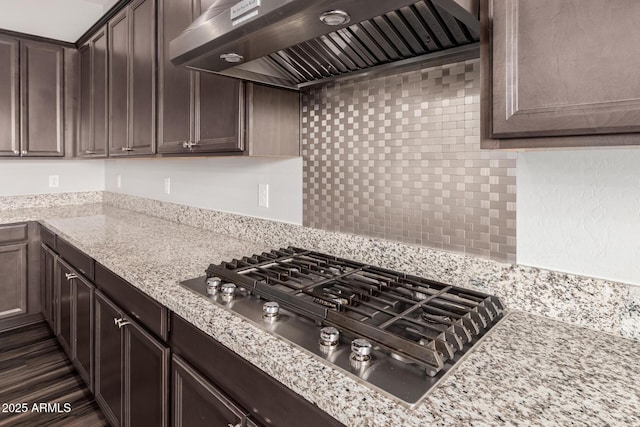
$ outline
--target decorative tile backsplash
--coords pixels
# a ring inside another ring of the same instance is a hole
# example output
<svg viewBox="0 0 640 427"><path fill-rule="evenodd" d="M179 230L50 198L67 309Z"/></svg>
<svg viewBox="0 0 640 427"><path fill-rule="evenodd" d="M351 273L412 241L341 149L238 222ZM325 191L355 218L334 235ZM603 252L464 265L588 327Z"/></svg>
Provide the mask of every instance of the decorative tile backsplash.
<svg viewBox="0 0 640 427"><path fill-rule="evenodd" d="M511 152L480 150L480 84L479 59L425 69L415 66L395 75L344 80L309 89L302 97L302 152L304 159L304 181L303 185L304 225L320 229L358 234L432 247L503 261L515 262L516 238L516 154Z"/></svg>

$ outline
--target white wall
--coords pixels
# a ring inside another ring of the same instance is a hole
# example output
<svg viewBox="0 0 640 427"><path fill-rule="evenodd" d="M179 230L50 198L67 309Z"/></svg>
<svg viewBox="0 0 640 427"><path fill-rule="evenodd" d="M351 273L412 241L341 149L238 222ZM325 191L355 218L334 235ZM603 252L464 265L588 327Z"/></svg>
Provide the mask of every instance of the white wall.
<svg viewBox="0 0 640 427"><path fill-rule="evenodd" d="M53 160L47 159L33 160L11 159L9 160L0 160L0 196L5 196L52 193L96 191L103 191L105 187L105 166L103 160L78 161L74 160ZM59 186L55 188L49 188L49 175L59 175Z"/></svg>
<svg viewBox="0 0 640 427"><path fill-rule="evenodd" d="M190 158L168 159L122 159L106 161L106 190L126 194L198 207L299 224L302 224L302 158L281 159L269 158L248 158L225 157L221 158ZM258 187L260 183L269 185L269 208L258 207ZM164 193L164 178L171 178L170 195ZM121 176L121 189L116 186L118 174Z"/></svg>
<svg viewBox="0 0 640 427"><path fill-rule="evenodd" d="M521 264L636 284L640 284L640 148L525 152L519 152L517 166L517 262Z"/></svg>

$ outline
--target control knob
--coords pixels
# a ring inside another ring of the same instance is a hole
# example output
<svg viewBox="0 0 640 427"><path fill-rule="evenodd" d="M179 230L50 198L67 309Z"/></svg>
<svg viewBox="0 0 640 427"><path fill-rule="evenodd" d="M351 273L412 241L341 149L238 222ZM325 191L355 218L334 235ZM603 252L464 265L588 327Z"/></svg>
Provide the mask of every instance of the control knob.
<svg viewBox="0 0 640 427"><path fill-rule="evenodd" d="M222 299L226 302L228 302L233 299L237 289L236 285L232 283L226 283L222 285L221 284L220 291L222 295Z"/></svg>
<svg viewBox="0 0 640 427"><path fill-rule="evenodd" d="M220 278L218 277L211 277L206 279L206 290L208 295L214 295L220 290L221 282L222 282Z"/></svg>
<svg viewBox="0 0 640 427"><path fill-rule="evenodd" d="M364 339L356 339L352 341L351 348L352 352L351 355L351 359L358 362L366 362L370 361L371 357L372 344L368 341Z"/></svg>
<svg viewBox="0 0 640 427"><path fill-rule="evenodd" d="M325 347L336 347L338 343L339 337L339 330L334 327L323 327L320 332L320 344Z"/></svg>
<svg viewBox="0 0 640 427"><path fill-rule="evenodd" d="M277 302L265 302L262 307L263 313L262 318L266 321L273 321L278 319L280 306Z"/></svg>

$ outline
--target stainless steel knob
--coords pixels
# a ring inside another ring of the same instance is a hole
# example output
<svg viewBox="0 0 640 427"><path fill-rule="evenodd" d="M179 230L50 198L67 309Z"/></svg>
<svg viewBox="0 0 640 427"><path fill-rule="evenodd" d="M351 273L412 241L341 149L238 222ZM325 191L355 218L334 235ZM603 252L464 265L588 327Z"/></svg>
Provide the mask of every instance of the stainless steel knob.
<svg viewBox="0 0 640 427"><path fill-rule="evenodd" d="M211 277L206 280L206 290L207 294L212 295L216 294L220 289L222 280L218 277Z"/></svg>
<svg viewBox="0 0 640 427"><path fill-rule="evenodd" d="M65 273L65 276L68 281L70 281L70 280L78 278L78 276L72 273Z"/></svg>
<svg viewBox="0 0 640 427"><path fill-rule="evenodd" d="M279 304L276 302L265 302L262 307L263 311L263 318L268 319L270 319L278 317L280 308Z"/></svg>
<svg viewBox="0 0 640 427"><path fill-rule="evenodd" d="M235 293L237 288L235 284L231 283L226 283L220 287L222 295L232 297Z"/></svg>
<svg viewBox="0 0 640 427"><path fill-rule="evenodd" d="M332 347L338 345L339 335L339 330L334 327L323 327L320 332L320 341L321 345L326 346L330 346Z"/></svg>
<svg viewBox="0 0 640 427"><path fill-rule="evenodd" d="M362 361L366 361L370 360L371 356L370 356L372 348L372 344L368 341L364 339L356 339L352 341L351 348L352 352L351 355L355 360Z"/></svg>

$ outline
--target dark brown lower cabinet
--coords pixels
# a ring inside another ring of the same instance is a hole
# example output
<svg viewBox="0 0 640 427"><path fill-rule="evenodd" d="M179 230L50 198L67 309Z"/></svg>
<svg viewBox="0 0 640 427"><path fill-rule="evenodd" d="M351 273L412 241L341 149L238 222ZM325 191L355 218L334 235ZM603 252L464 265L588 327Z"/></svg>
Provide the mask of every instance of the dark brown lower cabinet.
<svg viewBox="0 0 640 427"><path fill-rule="evenodd" d="M94 303L93 299L95 288L89 281L81 277L73 279L74 289L73 322L73 354L74 356L72 360L80 375L93 392L93 368L94 320L93 316L94 312Z"/></svg>
<svg viewBox="0 0 640 427"><path fill-rule="evenodd" d="M95 296L95 320L96 324L95 347L95 397L101 408L113 426L168 426L169 348L164 345L148 333L134 321L124 315L121 309L97 290Z"/></svg>
<svg viewBox="0 0 640 427"><path fill-rule="evenodd" d="M4 245L0 244L0 294L3 296L0 299L0 320L28 313L27 312L27 242Z"/></svg>
<svg viewBox="0 0 640 427"><path fill-rule="evenodd" d="M58 321L58 327L57 332L58 340L90 390L93 390L93 318L94 306L93 297L95 286L63 260L59 258L55 262L55 285L57 295L53 298L57 301L56 309Z"/></svg>
<svg viewBox="0 0 640 427"><path fill-rule="evenodd" d="M40 277L38 271L40 264L40 258L39 229L37 223L18 223L12 224L0 225L0 331L6 330L42 320L41 305Z"/></svg>
<svg viewBox="0 0 640 427"><path fill-rule="evenodd" d="M42 311L44 317L52 331L57 331L56 324L56 314L54 308L54 296L55 268L55 254L46 244L41 244L40 263L40 281L41 291Z"/></svg>
<svg viewBox="0 0 640 427"><path fill-rule="evenodd" d="M94 395L100 407L112 426L120 426L122 418L122 389L124 368L123 367L123 343L121 330L114 321L123 318L122 314L116 306L98 292L95 293L95 384Z"/></svg>
<svg viewBox="0 0 640 427"><path fill-rule="evenodd" d="M57 304L56 307L58 322L57 338L70 359L73 359L72 348L72 337L73 333L72 316L73 297L72 282L70 278L73 276L71 268L59 258L56 262L55 275L55 291Z"/></svg>
<svg viewBox="0 0 640 427"><path fill-rule="evenodd" d="M172 368L173 390L172 397L173 427L196 427L245 425L248 412L242 410L232 402L220 391L178 356L172 356Z"/></svg>
<svg viewBox="0 0 640 427"><path fill-rule="evenodd" d="M123 327L124 339L124 361L125 375L124 380L125 426L168 426L169 368L170 349L158 341L132 321Z"/></svg>

